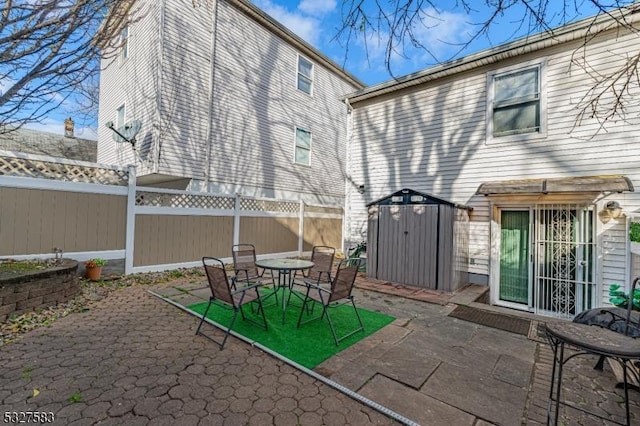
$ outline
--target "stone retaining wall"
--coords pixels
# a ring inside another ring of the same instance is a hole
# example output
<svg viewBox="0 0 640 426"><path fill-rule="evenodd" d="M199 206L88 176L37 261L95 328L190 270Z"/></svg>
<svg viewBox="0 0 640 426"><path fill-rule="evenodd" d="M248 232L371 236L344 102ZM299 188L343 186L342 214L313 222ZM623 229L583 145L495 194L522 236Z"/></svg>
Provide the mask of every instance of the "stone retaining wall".
<svg viewBox="0 0 640 426"><path fill-rule="evenodd" d="M81 290L79 279L77 274L78 262L70 259L63 259L61 264L46 270L28 273L14 277L0 279L0 322L4 321L11 315L19 315L29 311L45 308L66 302L76 296Z"/></svg>

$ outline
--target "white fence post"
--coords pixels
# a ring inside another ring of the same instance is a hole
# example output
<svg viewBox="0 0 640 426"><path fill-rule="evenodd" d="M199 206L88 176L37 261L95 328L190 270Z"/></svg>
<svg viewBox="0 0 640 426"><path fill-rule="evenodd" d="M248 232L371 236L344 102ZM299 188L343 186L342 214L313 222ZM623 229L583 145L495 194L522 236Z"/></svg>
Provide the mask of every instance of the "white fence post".
<svg viewBox="0 0 640 426"><path fill-rule="evenodd" d="M235 197L234 209L233 232L233 245L239 244L240 236L240 223L241 201L241 194L236 192Z"/></svg>
<svg viewBox="0 0 640 426"><path fill-rule="evenodd" d="M133 274L134 258L135 224L135 211L136 189L136 167L132 165L128 167L128 191L127 198L126 221L125 253L125 275Z"/></svg>

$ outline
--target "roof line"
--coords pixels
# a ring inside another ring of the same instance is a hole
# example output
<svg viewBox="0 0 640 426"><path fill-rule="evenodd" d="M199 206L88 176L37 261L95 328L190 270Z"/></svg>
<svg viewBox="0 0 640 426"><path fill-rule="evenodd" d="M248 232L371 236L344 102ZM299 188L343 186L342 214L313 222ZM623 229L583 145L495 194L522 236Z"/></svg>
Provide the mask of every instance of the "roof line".
<svg viewBox="0 0 640 426"><path fill-rule="evenodd" d="M595 34L620 26L619 20L623 20L628 24L634 23L640 20L640 4L634 4L610 12L597 15L544 32L526 36L519 39L460 58L445 62L441 64L351 93L344 98L353 103L421 84L427 82L505 60L517 56L575 40L590 34Z"/></svg>
<svg viewBox="0 0 640 426"><path fill-rule="evenodd" d="M253 4L247 0L226 0L231 4L262 25L273 33L287 41L303 52L308 56L313 57L316 61L335 73L340 75L351 84L362 89L367 85L352 74L341 67L336 63L310 44L298 36Z"/></svg>

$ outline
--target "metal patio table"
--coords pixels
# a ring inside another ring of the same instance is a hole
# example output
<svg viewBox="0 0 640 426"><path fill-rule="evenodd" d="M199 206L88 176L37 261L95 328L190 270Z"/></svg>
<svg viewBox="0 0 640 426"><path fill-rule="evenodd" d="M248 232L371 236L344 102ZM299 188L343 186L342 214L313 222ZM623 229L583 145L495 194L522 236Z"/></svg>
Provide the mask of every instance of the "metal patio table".
<svg viewBox="0 0 640 426"><path fill-rule="evenodd" d="M256 265L261 268L265 269L278 271L278 279L276 293L282 288L282 322L284 325L285 319L285 310L287 302L285 299L285 289L287 288L291 289L292 285L293 276L292 272L306 270L311 268L315 265L312 261L297 259L266 259L262 260L257 260Z"/></svg>
<svg viewBox="0 0 640 426"><path fill-rule="evenodd" d="M602 327L570 322L559 322L546 324L546 336L553 350L554 358L549 396L549 402L547 416L547 424L558 424L559 411L560 405L565 405L607 421L614 423L630 426L631 422L629 406L629 392L628 374L636 374L632 362L640 359L640 339L635 339ZM561 393L564 365L574 357L588 354L601 355L617 361L621 364L623 372L624 399L626 412L626 423L620 423L587 410L567 401L562 401ZM565 346L578 350L566 357Z"/></svg>

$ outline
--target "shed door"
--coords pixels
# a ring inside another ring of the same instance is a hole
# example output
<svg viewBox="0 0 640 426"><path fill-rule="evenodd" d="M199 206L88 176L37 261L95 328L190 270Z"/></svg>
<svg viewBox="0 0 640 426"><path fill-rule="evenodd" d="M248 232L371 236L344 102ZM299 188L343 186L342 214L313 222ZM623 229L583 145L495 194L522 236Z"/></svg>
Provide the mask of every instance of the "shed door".
<svg viewBox="0 0 640 426"><path fill-rule="evenodd" d="M427 288L435 289L437 282L438 254L438 205L394 205L379 207L377 258L377 278L381 280Z"/></svg>

